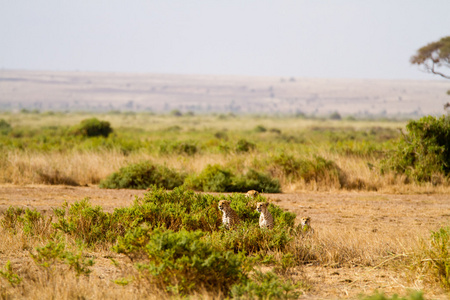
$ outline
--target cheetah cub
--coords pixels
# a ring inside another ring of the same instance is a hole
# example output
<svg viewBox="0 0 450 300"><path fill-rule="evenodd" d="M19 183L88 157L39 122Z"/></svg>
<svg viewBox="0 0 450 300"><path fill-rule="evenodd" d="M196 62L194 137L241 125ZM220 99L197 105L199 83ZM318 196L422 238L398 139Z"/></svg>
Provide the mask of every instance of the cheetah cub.
<svg viewBox="0 0 450 300"><path fill-rule="evenodd" d="M249 190L246 194L245 196L249 198L253 198L259 195L259 192L255 190Z"/></svg>
<svg viewBox="0 0 450 300"><path fill-rule="evenodd" d="M314 232L314 229L310 226L311 218L309 217L302 217L300 221L301 227L303 232Z"/></svg>
<svg viewBox="0 0 450 300"><path fill-rule="evenodd" d="M267 206L268 208L269 203L265 202L259 202L258 201L256 210L259 212L260 212L260 217L259 222L260 228L265 228L272 229L274 226L274 220L272 214L268 211Z"/></svg>
<svg viewBox="0 0 450 300"><path fill-rule="evenodd" d="M226 228L229 229L234 227L237 225L239 225L240 221L238 216L236 212L230 207L230 201L226 200L220 200L218 206L219 210L223 211L222 221Z"/></svg>

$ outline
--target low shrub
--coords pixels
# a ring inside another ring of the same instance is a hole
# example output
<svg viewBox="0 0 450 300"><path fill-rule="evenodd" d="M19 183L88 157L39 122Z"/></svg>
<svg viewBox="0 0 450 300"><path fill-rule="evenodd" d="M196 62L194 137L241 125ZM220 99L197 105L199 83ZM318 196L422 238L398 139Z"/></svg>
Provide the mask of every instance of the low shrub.
<svg viewBox="0 0 450 300"><path fill-rule="evenodd" d="M416 121L410 121L407 125L407 133L398 141L396 149L392 151L382 163L381 172L393 171L398 174L404 174L418 182L429 181L436 175L441 174L445 176L450 176L450 116L443 116L439 118L431 116L426 116Z"/></svg>
<svg viewBox="0 0 450 300"><path fill-rule="evenodd" d="M151 228L155 228L162 226L171 230L177 231L183 228L187 230L194 230L211 231L219 229L221 222L221 213L218 208L218 198L211 195L194 193L193 191L182 188L176 188L172 191L168 191L154 186L143 198L137 198L132 206L126 209L122 209L120 213L129 226L129 228L134 228L142 224L146 224ZM119 213L117 209L115 212Z"/></svg>
<svg viewBox="0 0 450 300"><path fill-rule="evenodd" d="M76 276L83 275L87 276L93 271L88 268L94 265L94 260L90 259L84 258L80 249L76 254L69 251L65 250L65 243L60 243L58 244L52 241L51 240L48 244L42 247L36 247L36 254L30 254L34 261L40 266L48 270L50 270L53 265L58 262L61 262L69 266L69 269L75 271Z"/></svg>
<svg viewBox="0 0 450 300"><path fill-rule="evenodd" d="M246 192L249 190L256 190L261 192L270 193L281 193L281 188L279 180L272 178L264 173L258 172L251 168L248 172L241 176L237 177L234 181L234 185L233 192Z"/></svg>
<svg viewBox="0 0 450 300"><path fill-rule="evenodd" d="M230 231L225 231L213 232L210 237L212 242L216 248L226 251L230 250L236 253L243 252L251 255L255 254L266 253L269 251L283 251L291 239L288 229L281 226L278 226L271 230L266 230L259 228L259 223L255 222L250 224L245 224L234 230Z"/></svg>
<svg viewBox="0 0 450 300"><path fill-rule="evenodd" d="M189 188L200 191L213 192L227 192L232 191L233 187L233 180L234 176L230 170L225 169L219 165L208 165L198 176L192 175L186 179L185 183L184 183L187 188Z"/></svg>
<svg viewBox="0 0 450 300"><path fill-rule="evenodd" d="M136 255L136 249L141 248L143 243L148 240L151 231L162 226L170 230L179 231L183 229L193 231L198 230L211 233L213 244L224 251L232 250L236 252L243 251L250 253L255 253L261 250L283 249L290 240L289 229L294 227L295 214L285 211L271 203L268 208L274 218L277 228L271 231L259 230L259 214L256 210L256 202L265 201L264 197L248 198L241 194L235 194L225 197L221 197L205 194L199 194L183 188L177 188L172 191L166 191L155 187L141 198L137 198L133 206L120 210L120 217L129 229L125 236L119 237L116 247L117 251L132 256ZM231 205L243 222L242 227L234 231L222 231L222 214L218 208L218 201L224 198L231 201ZM115 214L119 215L119 210L115 210Z"/></svg>
<svg viewBox="0 0 450 300"><path fill-rule="evenodd" d="M267 130L267 128L261 125L257 125L254 130L255 132L259 133L266 132Z"/></svg>
<svg viewBox="0 0 450 300"><path fill-rule="evenodd" d="M156 165L150 162L146 161L139 163L129 165L110 175L104 180L100 181L100 187L104 188L121 189L119 188L138 189L146 189L153 185L154 185L168 189L172 189L183 184L185 175L177 172L165 166Z"/></svg>
<svg viewBox="0 0 450 300"><path fill-rule="evenodd" d="M188 188L200 191L215 192L245 192L252 189L269 193L279 193L281 190L280 184L277 179L273 179L267 175L251 169L246 174L239 176L234 175L231 170L224 168L219 165L208 165L198 176L192 175L187 178L184 185Z"/></svg>
<svg viewBox="0 0 450 300"><path fill-rule="evenodd" d="M235 149L236 152L240 153L244 152L248 152L255 149L256 147L256 145L255 144L248 141L244 139L240 139L237 143Z"/></svg>
<svg viewBox="0 0 450 300"><path fill-rule="evenodd" d="M111 243L116 241L117 237L124 234L127 225L120 214L121 210L117 210L113 214L104 212L101 206L97 206L93 207L89 202L88 197L71 205L64 203L63 207L59 209L54 209L54 213L58 219L55 223L51 224L55 230L60 231L71 236L76 240L89 246L109 242Z"/></svg>
<svg viewBox="0 0 450 300"><path fill-rule="evenodd" d="M52 219L51 217L46 217L39 212L35 208L34 210L10 207L6 211L3 218L0 223L3 228L16 235L20 229L25 234L31 236L47 236L49 233L48 229L50 228Z"/></svg>
<svg viewBox="0 0 450 300"><path fill-rule="evenodd" d="M357 156L362 157L373 156L380 157L382 154L382 144L374 142L370 142L365 140L361 141L349 140L345 140L343 141L339 141L331 145L331 151L348 156Z"/></svg>
<svg viewBox="0 0 450 300"><path fill-rule="evenodd" d="M13 286L17 285L22 282L23 278L22 278L16 273L14 271L11 265L11 262L8 260L3 270L0 270L0 277L4 278L5 279ZM4 294L1 295L4 296Z"/></svg>
<svg viewBox="0 0 450 300"><path fill-rule="evenodd" d="M432 233L428 242L423 242L423 247L422 251L419 255L419 262L417 266L424 267L432 276L437 282L439 282L444 289L450 290L450 227L444 227Z"/></svg>
<svg viewBox="0 0 450 300"><path fill-rule="evenodd" d="M139 226L133 228L126 232L125 236L119 236L117 242L113 247L112 250L118 253L123 254L129 257L133 261L137 258L141 257L145 255L145 247L150 240L150 238L153 232L151 229L146 226Z"/></svg>
<svg viewBox="0 0 450 300"><path fill-rule="evenodd" d="M234 285L231 290L231 294L233 298L242 299L298 299L301 293L294 290L298 287L289 280L285 282L279 279L277 275L271 272L264 273L260 271L256 270L252 276L251 280L247 280Z"/></svg>
<svg viewBox="0 0 450 300"><path fill-rule="evenodd" d="M5 229L9 231L14 234L16 234L18 230L21 223L22 217L21 217L25 210L23 208L17 207L18 208L13 207L9 207L5 212L1 221L0 220L0 225Z"/></svg>
<svg viewBox="0 0 450 300"><path fill-rule="evenodd" d="M73 128L72 131L75 135L80 135L84 137L92 137L101 136L106 137L113 132L113 130L109 122L105 121L101 121L96 118L89 118L91 119L86 119L82 121L79 125Z"/></svg>
<svg viewBox="0 0 450 300"><path fill-rule="evenodd" d="M215 133L214 136L215 138L224 140L228 140L228 136L226 132L224 131L219 131Z"/></svg>
<svg viewBox="0 0 450 300"><path fill-rule="evenodd" d="M147 263L139 264L138 267L141 271L146 272L152 277L152 281L169 292L177 294L188 294L202 289L220 291L227 295L232 285L247 279L246 259L244 255L240 254L237 255L229 251L219 251L214 249L210 242L202 239L204 233L197 231L189 231L183 230L176 232L170 231L155 230L151 236L149 241L145 248L148 259Z"/></svg>
<svg viewBox="0 0 450 300"><path fill-rule="evenodd" d="M314 156L314 158L310 160L297 158L292 155L287 155L283 153L273 158L270 168L272 173L278 173L280 172L289 179L294 180L301 178L307 183L314 181L317 182L336 182L342 187L345 183L345 173L339 168L335 162L326 159L321 156Z"/></svg>
<svg viewBox="0 0 450 300"><path fill-rule="evenodd" d="M0 135L5 135L9 134L12 130L12 128L10 124L3 119L0 119Z"/></svg>
<svg viewBox="0 0 450 300"><path fill-rule="evenodd" d="M161 145L160 146L160 153L167 154L176 154L187 155L191 156L196 154L198 152L198 148L196 144L192 142L166 142Z"/></svg>

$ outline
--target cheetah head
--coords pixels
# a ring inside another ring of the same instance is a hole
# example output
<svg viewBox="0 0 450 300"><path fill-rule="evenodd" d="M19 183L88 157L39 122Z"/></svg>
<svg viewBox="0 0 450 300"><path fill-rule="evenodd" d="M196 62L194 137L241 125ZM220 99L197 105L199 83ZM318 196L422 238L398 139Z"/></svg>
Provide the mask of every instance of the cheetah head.
<svg viewBox="0 0 450 300"><path fill-rule="evenodd" d="M266 211L269 203L265 202L259 202L258 201L256 210L261 213Z"/></svg>
<svg viewBox="0 0 450 300"><path fill-rule="evenodd" d="M306 226L304 225L310 226L310 224L311 218L309 217L302 217L300 221L302 226Z"/></svg>
<svg viewBox="0 0 450 300"><path fill-rule="evenodd" d="M230 204L231 202L227 200L220 200L218 206L219 210L221 210L223 212L225 209L225 207L230 207Z"/></svg>

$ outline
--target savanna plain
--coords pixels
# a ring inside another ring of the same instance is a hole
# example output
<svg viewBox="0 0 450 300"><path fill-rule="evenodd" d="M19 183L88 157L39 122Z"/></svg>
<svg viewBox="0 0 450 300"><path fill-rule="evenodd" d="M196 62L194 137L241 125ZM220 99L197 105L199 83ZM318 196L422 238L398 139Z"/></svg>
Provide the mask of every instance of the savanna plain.
<svg viewBox="0 0 450 300"><path fill-rule="evenodd" d="M0 112L0 298L5 299L225 299L449 299L450 271L449 245L450 189L448 177L438 170L429 176L399 171L388 164L404 135L408 121L340 119L295 117L239 116L228 114L200 115L176 112L161 114L113 111L108 113L43 112L42 111ZM228 199L242 221L238 227L227 230L222 225L222 215L216 206L221 199ZM267 202L276 222L273 229L260 229L258 224L259 213L255 211L257 202ZM253 188L261 193L255 198L245 197L244 193ZM299 226L300 218L311 217L311 227Z"/></svg>

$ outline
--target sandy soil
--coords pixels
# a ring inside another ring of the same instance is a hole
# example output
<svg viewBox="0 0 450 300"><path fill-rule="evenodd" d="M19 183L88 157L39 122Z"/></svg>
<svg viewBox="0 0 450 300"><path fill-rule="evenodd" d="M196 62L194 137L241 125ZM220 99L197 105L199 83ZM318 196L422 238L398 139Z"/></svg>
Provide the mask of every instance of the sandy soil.
<svg viewBox="0 0 450 300"><path fill-rule="evenodd" d="M436 230L442 226L448 226L450 214L450 195L440 194L381 194L373 192L339 192L335 193L317 192L304 192L292 194L271 194L266 196L283 208L297 214L298 218L309 215L312 219L312 224L316 231L324 231L333 226L339 226L346 232L354 231L373 239L377 239L398 232L402 234L406 231L425 236L429 235L430 230ZM306 279L312 284L313 288L304 292L302 299L320 299L353 298L362 293L371 294L377 289L390 293L404 294L407 288L424 290L427 300L431 294L433 299L448 299L447 295L435 288L429 291L419 282L409 282L404 274L388 268L357 266L338 268L308 265L296 270L298 276ZM65 201L72 203L88 197L93 205L101 205L105 210L110 211L117 207L129 206L136 197L142 196L146 191L140 190L107 190L92 186L84 187L30 185L26 186L0 185L0 214L10 206L20 206L32 208L42 211L47 211L54 207L58 207ZM108 258L96 257L96 269L94 273L100 278L105 277L105 273L111 272L108 268L111 264ZM6 260L5 254L0 253L0 261Z"/></svg>

